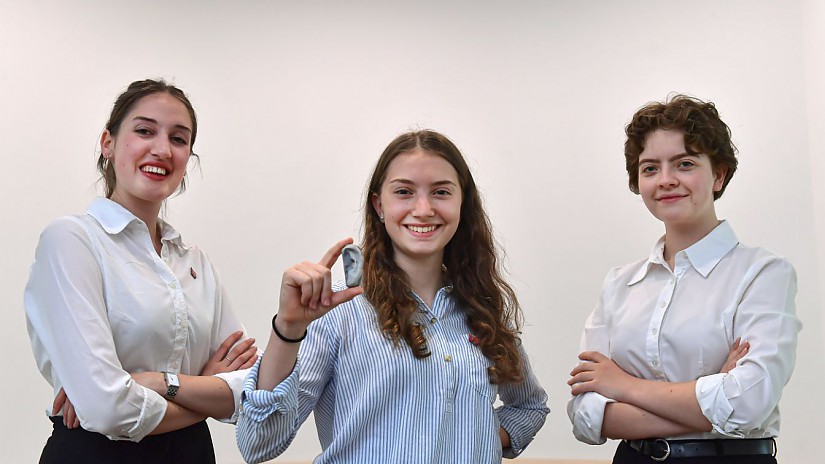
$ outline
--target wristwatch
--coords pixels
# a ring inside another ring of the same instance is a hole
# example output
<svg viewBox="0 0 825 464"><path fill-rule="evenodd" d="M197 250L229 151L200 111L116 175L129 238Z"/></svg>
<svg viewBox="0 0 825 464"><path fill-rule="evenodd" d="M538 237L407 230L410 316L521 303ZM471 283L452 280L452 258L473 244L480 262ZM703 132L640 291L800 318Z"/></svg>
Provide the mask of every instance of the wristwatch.
<svg viewBox="0 0 825 464"><path fill-rule="evenodd" d="M164 371L164 378L167 388L166 396L170 397L175 397L180 386L178 375L176 373Z"/></svg>

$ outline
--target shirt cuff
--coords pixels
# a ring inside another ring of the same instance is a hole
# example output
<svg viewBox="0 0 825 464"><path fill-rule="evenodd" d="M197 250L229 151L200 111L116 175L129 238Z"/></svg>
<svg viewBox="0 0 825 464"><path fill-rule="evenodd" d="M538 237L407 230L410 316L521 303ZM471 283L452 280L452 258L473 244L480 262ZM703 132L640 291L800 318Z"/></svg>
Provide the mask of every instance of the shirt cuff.
<svg viewBox="0 0 825 464"><path fill-rule="evenodd" d="M222 418L216 419L222 422L232 424L236 423L237 421L242 392L244 387L245 379L250 371L250 369L244 369L230 372L215 374L213 376L221 379L226 382L233 395L234 407L232 415L226 418Z"/></svg>
<svg viewBox="0 0 825 464"><path fill-rule="evenodd" d="M733 412L733 407L726 395L724 382L727 375L726 373L719 373L698 378L695 387L695 394L701 410L703 414L711 424L714 430L719 433L726 436L736 438L741 438L745 435L737 430L735 424L728 422Z"/></svg>
<svg viewBox="0 0 825 464"><path fill-rule="evenodd" d="M244 415L255 422L262 422L268 417L276 412L286 414L290 411L297 412L300 370L300 361L297 361L292 373L272 390L257 390L258 371L262 357L261 356L251 369L245 381L241 399L241 405Z"/></svg>
<svg viewBox="0 0 825 464"><path fill-rule="evenodd" d="M597 445L605 443L606 439L601 435L606 405L616 401L595 392L587 392L571 399L568 405L568 415L573 425L573 434L580 441L589 444Z"/></svg>
<svg viewBox="0 0 825 464"><path fill-rule="evenodd" d="M139 442L155 429L164 418L168 405L167 400L156 392L146 387L141 386L142 394L144 395L143 404L139 415L132 428L128 430L124 436L106 435L110 440L115 441L124 440L128 441Z"/></svg>

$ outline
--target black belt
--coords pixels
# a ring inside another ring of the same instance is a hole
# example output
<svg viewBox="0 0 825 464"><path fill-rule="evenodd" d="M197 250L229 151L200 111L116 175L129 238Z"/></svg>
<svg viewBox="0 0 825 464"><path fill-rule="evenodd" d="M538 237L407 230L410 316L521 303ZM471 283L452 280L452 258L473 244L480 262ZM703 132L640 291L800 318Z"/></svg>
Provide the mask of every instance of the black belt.
<svg viewBox="0 0 825 464"><path fill-rule="evenodd" d="M765 438L761 439L720 439L698 440L666 440L662 439L624 440L631 448L642 454L647 456L656 461L663 461L669 458L704 457L713 456L776 455L776 444L774 438Z"/></svg>

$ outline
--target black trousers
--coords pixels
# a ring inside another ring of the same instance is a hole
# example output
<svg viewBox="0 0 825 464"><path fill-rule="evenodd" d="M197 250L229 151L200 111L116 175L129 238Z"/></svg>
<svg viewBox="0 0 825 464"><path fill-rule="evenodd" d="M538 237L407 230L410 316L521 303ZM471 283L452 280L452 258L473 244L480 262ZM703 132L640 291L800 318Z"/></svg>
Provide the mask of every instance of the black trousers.
<svg viewBox="0 0 825 464"><path fill-rule="evenodd" d="M668 459L662 462L673 464L777 464L776 459L770 455L748 455L746 456L720 456L681 458ZM621 441L617 449L613 459L613 464L661 464L647 456L641 454L629 446L625 441Z"/></svg>
<svg viewBox="0 0 825 464"><path fill-rule="evenodd" d="M79 428L69 430L63 425L62 417L50 417L53 424L53 431L44 448L40 460L40 464L81 464L102 464L106 463L125 464L165 463L174 464L215 464L214 450L210 433L205 421L177 431L145 437L139 442L109 440L106 436Z"/></svg>

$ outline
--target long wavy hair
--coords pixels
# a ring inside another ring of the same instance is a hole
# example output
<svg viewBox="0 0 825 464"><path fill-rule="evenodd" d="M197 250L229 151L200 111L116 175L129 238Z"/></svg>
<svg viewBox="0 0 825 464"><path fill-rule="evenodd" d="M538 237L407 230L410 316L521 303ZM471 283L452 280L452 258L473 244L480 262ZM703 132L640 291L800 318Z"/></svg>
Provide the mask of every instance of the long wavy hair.
<svg viewBox="0 0 825 464"><path fill-rule="evenodd" d="M391 239L372 205L372 195L379 195L389 166L398 155L418 149L440 156L450 163L457 172L462 194L462 200L459 224L453 237L445 248L443 262L446 275L452 286L451 294L465 315L466 322L484 356L493 363L488 369L490 382L496 384L520 382L523 378L523 366L519 348L522 317L518 300L511 286L504 280L489 219L483 208L481 199L467 163L455 145L444 135L429 129L401 134L388 145L377 162L369 183L364 206L364 234L362 248L364 255L364 295L376 310L378 323L385 336L396 344L407 343L416 358L423 359L430 355L424 330L415 320L414 316L418 311L418 304L411 294L408 276L395 262Z"/></svg>
<svg viewBox="0 0 825 464"><path fill-rule="evenodd" d="M714 193L714 200L721 197L737 168L736 148L731 139L731 130L722 120L714 104L687 95L675 94L663 102L651 102L639 109L626 127L625 157L629 188L634 194L639 194L639 159L648 135L657 129L683 131L686 150L690 155L705 154L709 157L713 168L723 166L728 169L721 189Z"/></svg>

